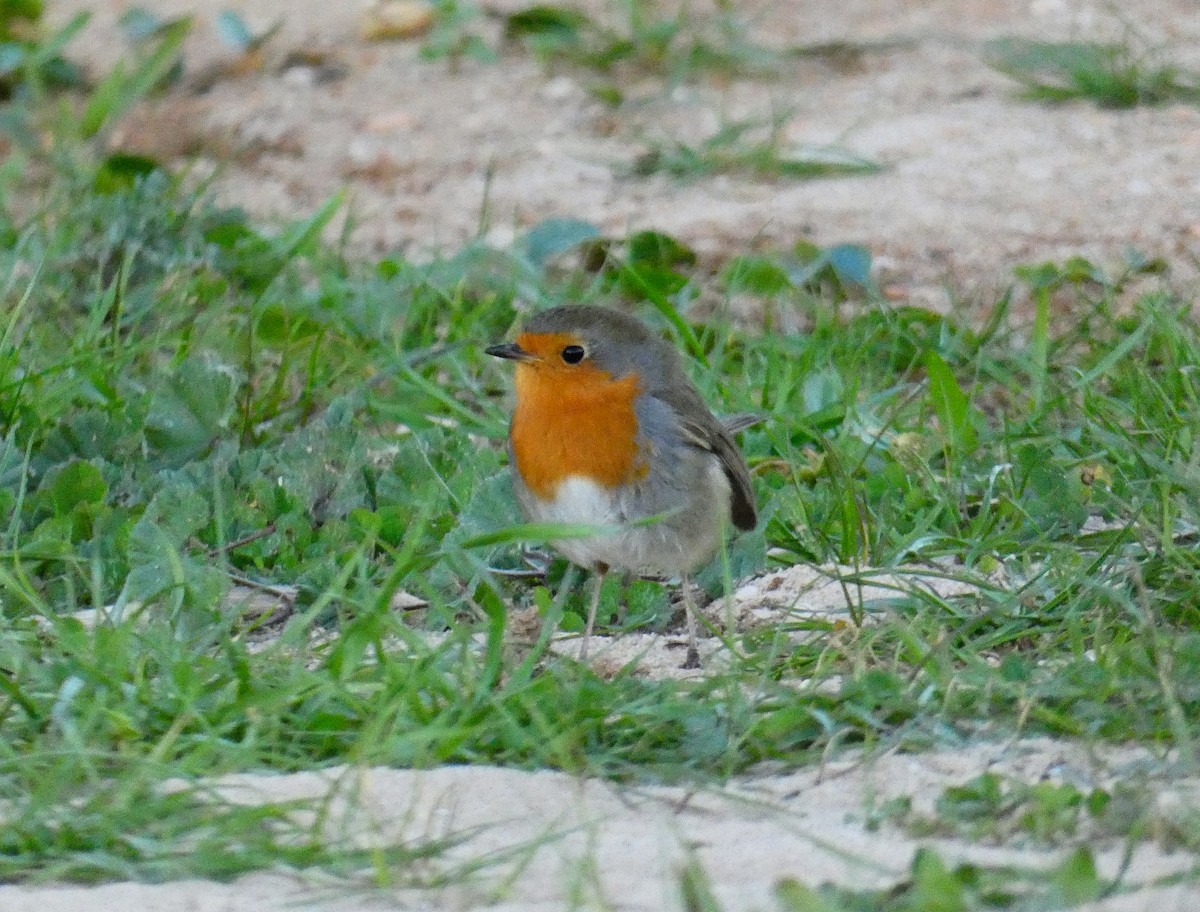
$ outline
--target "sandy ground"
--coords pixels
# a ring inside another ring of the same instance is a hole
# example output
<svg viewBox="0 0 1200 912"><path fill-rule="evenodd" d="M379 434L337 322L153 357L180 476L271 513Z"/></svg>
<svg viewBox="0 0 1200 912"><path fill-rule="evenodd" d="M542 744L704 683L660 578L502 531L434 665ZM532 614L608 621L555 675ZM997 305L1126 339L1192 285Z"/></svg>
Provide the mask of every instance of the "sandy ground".
<svg viewBox="0 0 1200 912"><path fill-rule="evenodd" d="M426 879L448 874L454 885L434 890L410 886L374 887L366 877L359 883L277 873L252 874L228 885L194 881L158 885L126 883L90 887L0 887L0 908L12 912L138 909L142 912L271 912L310 908L330 912L493 909L497 912L545 912L575 908L656 912L682 908L678 875L691 858L700 864L724 910L776 910L771 891L781 879L794 878L811 883L835 882L860 889L885 887L903 878L919 844L937 849L950 864L962 861L1038 869L1060 862L1067 852L1029 846L1001 847L935 839L917 840L891 825L868 826L872 809L897 796L914 796L914 807L927 813L938 791L989 770L1034 781L1069 782L1079 788L1110 787L1115 780L1140 777L1161 762L1136 748L1091 753L1049 740L985 743L923 755L887 754L870 759L850 757L792 774L743 778L724 789L634 788L572 778L561 773L458 767L413 771L373 768L274 777L234 776L219 782L220 791L231 800L248 802L332 796L327 825L331 835L364 846L392 845L473 833L446 857L419 872ZM1145 843L1135 850L1116 893L1106 901L1078 908L1101 912L1194 912L1200 902L1200 886L1142 887L1149 882L1190 870L1195 859ZM1123 864L1122 843L1095 843L1098 873L1112 879ZM1183 788L1195 789L1195 781L1163 785L1164 805ZM482 860L482 867L469 874L461 873Z"/></svg>
<svg viewBox="0 0 1200 912"><path fill-rule="evenodd" d="M822 244L862 241L876 253L880 282L894 299L940 308L986 298L1011 279L1013 265L1080 254L1114 264L1130 245L1169 261L1175 280L1195 284L1200 236L1200 110L1183 106L1110 113L1082 104L1050 109L1015 100L1010 82L981 62L981 42L996 36L1109 38L1124 28L1115 6L1088 0L790 0L741 4L758 40L776 46L857 41L858 51L796 62L782 78L682 85L665 94L657 82L627 84L627 103L615 111L588 94L598 76L569 68L550 72L520 53L505 55L497 65L425 63L413 42L369 43L359 37L364 4L291 0L145 0L161 16L189 12L197 17L182 88L134 112L107 141L216 171L218 195L263 217L307 214L342 186L350 189L354 244L365 253L445 251L481 233L500 245L547 216L585 217L613 234L650 226L676 234L713 258L807 238ZM741 778L723 790L625 789L557 774L481 768L337 770L292 776L232 778L222 785L240 800L326 795L338 783L332 834L369 844L479 830L445 862L489 862L448 889L387 889L278 872L255 874L233 883L111 884L98 887L0 887L0 909L10 912L137 908L151 912L431 909L557 910L566 908L677 909L679 867L694 855L727 910L774 909L770 890L784 876L870 888L902 879L919 841L889 824L868 828L870 809L901 793L927 808L941 790L987 769L1092 787L1162 766L1137 748L1090 753L1079 745L1042 741L976 744L923 754L836 758L821 769ZM655 140L699 141L729 122L778 115L791 145L836 143L887 166L878 176L796 183L724 176L693 183L633 177L628 166ZM837 619L854 604L887 598L896 578L865 592L807 569L754 581L738 595L731 617L739 629L803 612ZM1135 851L1123 893L1092 907L1097 912L1194 912L1200 905L1197 887L1138 888L1195 862L1146 842ZM1137 26L1179 64L1200 66L1200 14L1194 0L1141 0ZM211 79L233 56L217 41L212 22L220 8L236 9L256 28L283 18L260 71ZM62 21L81 8L95 12L93 24L70 52L100 73L126 51L114 24L125 2L57 0L49 15ZM668 637L628 638L596 644L598 671L636 658L644 675L677 675L680 650ZM951 859L1045 865L1061 855L1028 846L994 847L946 840L932 842ZM1197 782L1163 784L1163 801L1200 804ZM1115 875L1123 847L1097 843L1103 875ZM731 615L719 604L708 613L719 628ZM481 0L485 10L516 9L519 3ZM904 577L902 587L957 585ZM710 639L705 662L721 662Z"/></svg>
<svg viewBox="0 0 1200 912"><path fill-rule="evenodd" d="M549 72L522 52L509 53L497 65L465 61L456 67L423 61L416 42L370 43L359 39L364 3L311 0L156 0L143 4L164 16L193 11L197 21L187 55L191 82L171 96L135 113L110 140L167 157L196 155L210 167L232 159L215 186L223 197L264 215L305 215L341 186L350 187L355 242L367 252L405 251L411 255L453 247L482 232L501 245L544 217L587 218L613 234L648 227L672 232L713 257L807 239L823 244L861 241L874 250L889 297L940 308L996 293L1017 264L1082 254L1111 265L1131 246L1166 259L1183 282L1195 278L1200 232L1200 109L1179 105L1117 113L1078 103L1051 109L1017 100L1012 82L983 63L982 42L1003 35L1045 38L1111 38L1127 31L1134 14L1097 0L868 0L753 2L738 4L758 42L777 47L852 41L857 51L799 61L780 77L700 82L663 93L661 80L625 83L627 102L616 111L588 94L602 77L576 68ZM878 176L796 183L726 176L691 183L631 176L629 165L656 140L701 141L727 123L780 117L788 145L837 144L886 165ZM1135 23L1147 42L1180 66L1200 66L1200 19L1194 0L1140 0ZM258 74L212 80L204 75L233 56L217 39L213 18L222 7L238 10L257 29L283 19ZM125 1L58 0L52 12L62 19L81 7L95 12L92 26L71 50L100 72L126 50L113 24ZM480 0L485 11L519 9L515 0ZM712 9L707 0L688 4L697 17ZM321 63L291 66L300 50ZM484 30L499 31L495 18L482 17Z"/></svg>

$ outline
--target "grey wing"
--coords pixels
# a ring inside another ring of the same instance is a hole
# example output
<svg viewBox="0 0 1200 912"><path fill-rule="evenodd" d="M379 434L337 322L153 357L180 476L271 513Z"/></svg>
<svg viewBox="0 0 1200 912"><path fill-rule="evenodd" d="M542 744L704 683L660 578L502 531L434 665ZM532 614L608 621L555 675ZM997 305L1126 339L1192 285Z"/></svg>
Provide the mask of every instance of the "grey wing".
<svg viewBox="0 0 1200 912"><path fill-rule="evenodd" d="M719 419L720 423L729 434L735 435L749 428L765 422L768 417L755 413L736 413L738 414L724 416Z"/></svg>
<svg viewBox="0 0 1200 912"><path fill-rule="evenodd" d="M687 419L682 420L682 429L688 441L716 455L730 484L731 494L731 518L736 528L743 531L753 530L757 522L757 515L749 472L745 459L729 432L713 416L707 415L709 420L699 422Z"/></svg>
<svg viewBox="0 0 1200 912"><path fill-rule="evenodd" d="M686 443L716 455L729 482L731 491L731 518L736 528L746 532L756 527L757 515L747 464L732 435L758 422L749 416L735 416L725 425L715 417L682 367L677 349L666 343L661 343L652 350L655 360L654 369L643 370L643 376L656 380L647 391L654 398L664 403L679 420L681 433Z"/></svg>
<svg viewBox="0 0 1200 912"><path fill-rule="evenodd" d="M680 418L681 429L688 443L711 452L718 457L731 489L731 516L734 526L744 532L755 528L757 517L749 471L744 457L734 441L731 431L714 416L689 380L671 384L668 389L656 391ZM746 421L742 415L733 424L733 432L757 422Z"/></svg>

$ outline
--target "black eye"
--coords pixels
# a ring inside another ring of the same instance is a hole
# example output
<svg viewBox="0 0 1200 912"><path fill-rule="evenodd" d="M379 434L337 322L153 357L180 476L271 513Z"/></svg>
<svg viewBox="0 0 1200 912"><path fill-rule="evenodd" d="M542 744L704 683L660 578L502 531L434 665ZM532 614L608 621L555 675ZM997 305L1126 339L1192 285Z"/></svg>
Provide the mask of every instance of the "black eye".
<svg viewBox="0 0 1200 912"><path fill-rule="evenodd" d="M578 364L584 359L586 352L582 346L574 345L569 345L562 350L561 354L562 360L568 364Z"/></svg>

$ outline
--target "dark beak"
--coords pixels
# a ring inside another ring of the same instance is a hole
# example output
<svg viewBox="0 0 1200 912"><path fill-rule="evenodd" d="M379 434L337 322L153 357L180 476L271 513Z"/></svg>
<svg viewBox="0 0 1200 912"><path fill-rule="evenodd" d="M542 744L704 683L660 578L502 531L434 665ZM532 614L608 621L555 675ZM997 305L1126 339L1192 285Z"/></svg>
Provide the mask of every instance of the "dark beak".
<svg viewBox="0 0 1200 912"><path fill-rule="evenodd" d="M484 350L488 354L496 357L523 362L528 362L538 360L537 356L523 349L515 343L510 342L490 346Z"/></svg>

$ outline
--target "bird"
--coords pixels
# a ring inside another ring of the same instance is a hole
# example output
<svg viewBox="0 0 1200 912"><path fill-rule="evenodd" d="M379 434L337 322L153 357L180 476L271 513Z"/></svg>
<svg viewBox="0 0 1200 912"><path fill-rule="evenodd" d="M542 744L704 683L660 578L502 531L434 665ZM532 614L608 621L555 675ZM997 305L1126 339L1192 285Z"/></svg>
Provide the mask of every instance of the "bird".
<svg viewBox="0 0 1200 912"><path fill-rule="evenodd" d="M716 556L727 524L746 532L757 526L757 512L748 466L732 435L759 420L756 416L737 416L724 423L714 415L687 374L677 348L636 317L614 309L590 305L561 305L532 314L512 341L488 346L485 353L515 362L515 402L507 441L516 501L528 522L596 526L596 534L550 541L551 546L571 562L595 574L580 657L585 662L605 576L611 569L644 576L680 577L682 583L688 636L684 668L699 668L695 610L688 591L690 573Z"/></svg>

